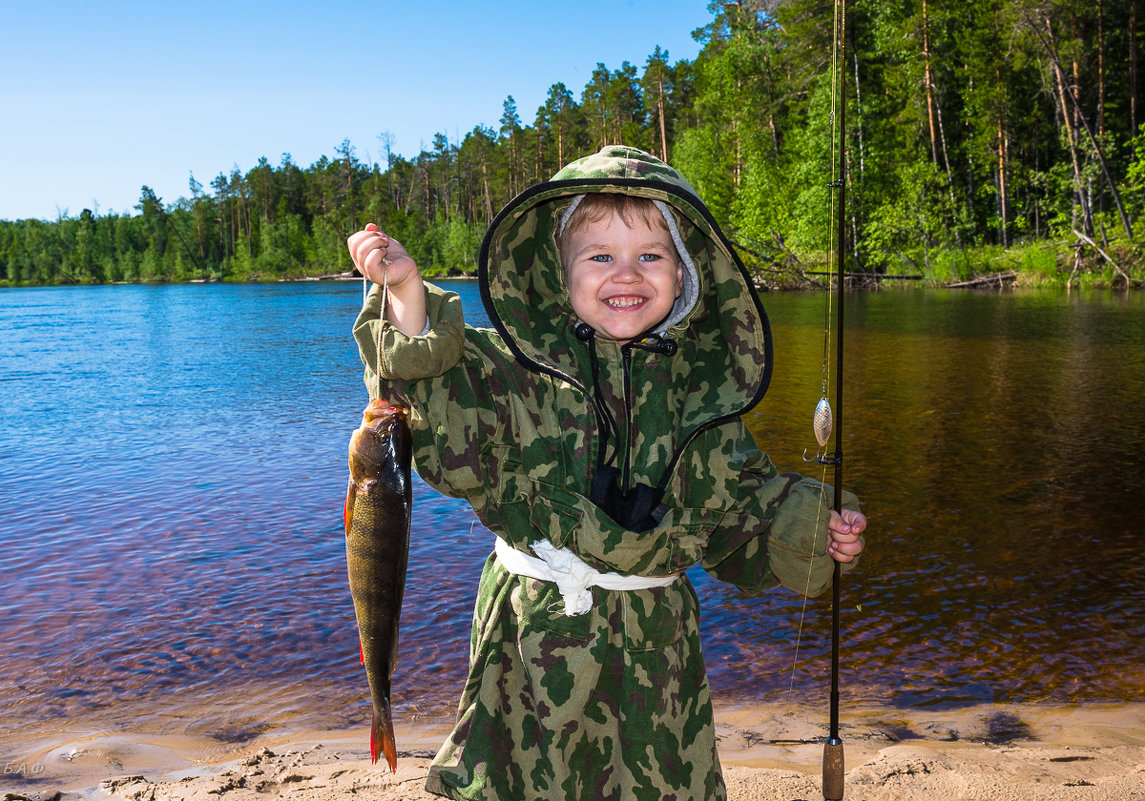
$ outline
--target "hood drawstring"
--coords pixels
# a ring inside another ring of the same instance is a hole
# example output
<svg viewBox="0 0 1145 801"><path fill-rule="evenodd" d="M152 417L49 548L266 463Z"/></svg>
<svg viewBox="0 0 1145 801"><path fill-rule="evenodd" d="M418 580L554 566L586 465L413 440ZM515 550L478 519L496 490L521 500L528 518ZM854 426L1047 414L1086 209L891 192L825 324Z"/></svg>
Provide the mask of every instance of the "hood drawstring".
<svg viewBox="0 0 1145 801"><path fill-rule="evenodd" d="M574 325L574 333L577 338L588 343L589 350L594 412L601 432L596 463L597 473L616 457L616 451L606 460L606 454L609 440L614 437L619 441L619 430L616 422L604 400L600 386L599 373L599 363L596 345L596 331L585 322L579 322Z"/></svg>
<svg viewBox="0 0 1145 801"><path fill-rule="evenodd" d="M642 532L654 528L662 519L667 510L659 503L663 496L668 475L675 463L674 458L656 488L641 483L628 487L628 475L623 476L625 487L621 486L621 470L613 464L622 446L618 424L604 400L599 377L599 361L596 346L596 331L584 321L574 324L574 334L579 340L588 341L594 410L601 433L599 442L595 469L588 498L619 524L632 531ZM634 347L644 350L670 356L678 350L676 343L657 334L651 334L621 346L625 353L625 380L627 385L629 351ZM607 455L609 439L616 439L616 446L611 455ZM626 392L625 403L632 403Z"/></svg>

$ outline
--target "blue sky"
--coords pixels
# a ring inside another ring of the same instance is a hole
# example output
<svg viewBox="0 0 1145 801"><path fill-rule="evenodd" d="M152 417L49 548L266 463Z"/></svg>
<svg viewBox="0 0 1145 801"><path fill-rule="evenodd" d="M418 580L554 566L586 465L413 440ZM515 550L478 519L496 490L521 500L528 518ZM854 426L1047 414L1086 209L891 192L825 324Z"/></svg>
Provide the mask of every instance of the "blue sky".
<svg viewBox="0 0 1145 801"><path fill-rule="evenodd" d="M135 214L142 184L151 186L167 203L188 195L191 174L207 189L218 173L251 169L263 155L276 167L287 152L304 168L349 139L362 161L385 160L379 133L392 131L396 153L416 155L441 131L455 142L479 124L498 127L506 96L513 95L523 122L531 124L551 85L562 81L578 99L598 61L615 71L626 59L640 69L658 44L673 61L694 59L700 50L690 33L709 22L708 0L580 0L565 2L502 0L492 3L457 0L385 2L358 5L335 0L320 3L217 1L14 2L4 2L0 42L0 219L75 217L83 210Z"/></svg>

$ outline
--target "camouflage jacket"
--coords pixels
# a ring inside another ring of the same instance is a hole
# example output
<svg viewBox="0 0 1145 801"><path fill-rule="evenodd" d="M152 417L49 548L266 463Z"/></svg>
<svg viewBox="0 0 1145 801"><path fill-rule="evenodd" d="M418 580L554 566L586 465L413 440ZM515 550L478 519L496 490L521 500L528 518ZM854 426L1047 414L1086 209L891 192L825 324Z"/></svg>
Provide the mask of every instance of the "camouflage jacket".
<svg viewBox="0 0 1145 801"><path fill-rule="evenodd" d="M410 405L416 469L429 486L470 503L481 522L518 550L543 537L605 572L667 576L699 562L713 575L753 594L780 584L814 596L829 586L833 564L825 551L830 489L810 479L778 472L747 430L740 416L761 400L771 374L771 341L766 316L740 262L693 189L670 167L640 151L615 146L580 160L509 202L492 223L480 251L480 287L494 330L465 327L458 297L427 284L430 333L412 338L379 321L379 292L373 290L354 327L370 391ZM426 788L461 799L642 798L723 798L709 691L700 650L697 597L685 576L666 588L620 591L593 590L594 607L588 615L565 616L554 584L509 574L492 555L483 572L476 607L468 676L456 729L435 760ZM555 243L556 222L576 194L622 191L668 202L699 277L699 298L681 321L662 334L624 345L577 334ZM592 481L606 471L614 481L604 494ZM640 497L650 500L635 517L625 514Z"/></svg>

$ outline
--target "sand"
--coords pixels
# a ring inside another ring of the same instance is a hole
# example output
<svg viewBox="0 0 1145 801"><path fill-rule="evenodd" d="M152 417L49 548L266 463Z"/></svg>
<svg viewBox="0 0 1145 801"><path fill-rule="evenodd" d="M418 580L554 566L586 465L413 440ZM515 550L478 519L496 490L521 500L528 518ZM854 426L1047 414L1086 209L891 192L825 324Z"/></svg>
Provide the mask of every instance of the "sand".
<svg viewBox="0 0 1145 801"><path fill-rule="evenodd" d="M845 798L854 801L947 801L954 798L999 801L1145 799L1145 703L1092 705L991 705L936 711L877 708L845 711L840 720L845 756ZM0 779L0 799L37 801L83 799L138 801L264 801L272 798L311 801L357 798L385 801L435 799L422 790L430 759L449 729L449 720L417 720L398 723L399 762L397 774L369 763L364 730L267 735L236 748L172 739L95 735L41 749L19 762L8 762ZM823 721L811 719L806 710L772 706L717 707L717 727L729 798L735 801L816 801L822 798L821 780Z"/></svg>

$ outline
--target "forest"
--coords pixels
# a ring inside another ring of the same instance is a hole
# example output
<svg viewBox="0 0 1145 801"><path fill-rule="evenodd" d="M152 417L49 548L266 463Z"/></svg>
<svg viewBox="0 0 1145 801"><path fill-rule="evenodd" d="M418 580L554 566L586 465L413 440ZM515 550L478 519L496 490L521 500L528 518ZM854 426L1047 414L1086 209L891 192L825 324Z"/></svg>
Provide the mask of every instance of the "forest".
<svg viewBox="0 0 1145 801"><path fill-rule="evenodd" d="M531 117L506 96L497 128L479 125L457 142L437 132L430 148L409 159L392 152L393 134L378 132L384 163L363 163L348 139L306 168L284 153L276 166L264 157L250 171L221 171L206 187L191 177L187 196L165 201L144 185L134 214L63 216L56 220L0 221L0 282L9 286L204 280L278 280L333 275L351 270L344 238L371 220L403 242L428 275L471 273L484 229L503 203L576 157L617 142L641 147L669 161L696 187L762 287L805 283L826 265L831 213L833 65L845 75L846 269L872 277L912 276L940 286L989 274L1020 275L1025 283L1139 287L1145 274L1145 112L1139 74L1142 0L851 0L847 17L845 63L833 61L832 4L815 0L717 0L709 5L710 23L692 33L702 48L695 59L674 61L659 46L640 64L598 65L580 89L555 82Z"/></svg>

